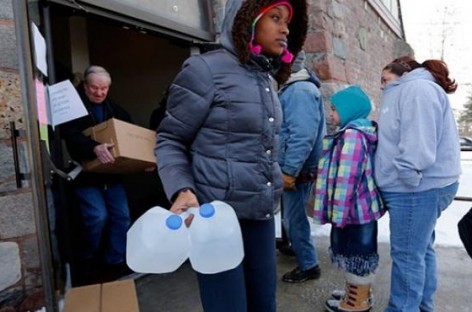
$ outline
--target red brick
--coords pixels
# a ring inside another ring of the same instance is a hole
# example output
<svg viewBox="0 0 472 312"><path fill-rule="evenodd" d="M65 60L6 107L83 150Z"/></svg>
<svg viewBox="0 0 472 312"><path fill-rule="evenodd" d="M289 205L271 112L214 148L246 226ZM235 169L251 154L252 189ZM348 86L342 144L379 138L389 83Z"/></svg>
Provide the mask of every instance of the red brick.
<svg viewBox="0 0 472 312"><path fill-rule="evenodd" d="M331 52L332 50L332 45L331 38L330 34L324 31L320 32L313 33L308 35L305 42L304 48L306 52L312 52L310 53L319 52Z"/></svg>
<svg viewBox="0 0 472 312"><path fill-rule="evenodd" d="M0 25L5 26L14 27L14 22L13 20L5 19L1 19L0 17Z"/></svg>
<svg viewBox="0 0 472 312"><path fill-rule="evenodd" d="M40 309L44 306L44 296L43 291L37 291L28 296L22 303L18 311L23 312L36 311Z"/></svg>
<svg viewBox="0 0 472 312"><path fill-rule="evenodd" d="M322 80L327 80L346 81L346 70L344 62L338 58L328 55L327 56L317 61L315 61L314 66L316 72Z"/></svg>

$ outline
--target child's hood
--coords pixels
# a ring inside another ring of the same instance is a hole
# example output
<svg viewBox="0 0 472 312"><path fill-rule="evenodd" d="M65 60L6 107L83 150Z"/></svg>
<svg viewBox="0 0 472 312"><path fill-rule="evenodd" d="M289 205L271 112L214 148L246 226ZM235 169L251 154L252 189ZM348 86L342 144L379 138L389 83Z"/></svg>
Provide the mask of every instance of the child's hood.
<svg viewBox="0 0 472 312"><path fill-rule="evenodd" d="M371 103L369 98L359 85L353 85L348 87L333 94L329 99L331 103L335 108L340 118L340 128L343 128L352 121L362 118L367 118L371 111Z"/></svg>

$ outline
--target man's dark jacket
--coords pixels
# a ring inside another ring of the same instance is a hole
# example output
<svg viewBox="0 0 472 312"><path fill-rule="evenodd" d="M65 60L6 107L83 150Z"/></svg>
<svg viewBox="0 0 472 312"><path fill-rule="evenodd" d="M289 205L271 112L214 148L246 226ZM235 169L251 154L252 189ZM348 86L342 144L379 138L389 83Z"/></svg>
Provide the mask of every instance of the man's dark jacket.
<svg viewBox="0 0 472 312"><path fill-rule="evenodd" d="M104 119L105 121L111 118L115 118L127 122L131 122L131 118L127 112L117 104L107 97L101 104L96 104L89 101L83 90L79 90L79 94L89 114L80 118L70 121L62 126L62 134L71 158L80 163L87 160L92 160L96 158L96 155L93 151L94 147L100 144L102 144L82 134L83 130L101 123L95 120L92 111L92 105L104 105ZM120 175L114 174L95 173L87 172L81 172L74 182L75 186L98 186L102 187L108 184L112 184L120 182Z"/></svg>

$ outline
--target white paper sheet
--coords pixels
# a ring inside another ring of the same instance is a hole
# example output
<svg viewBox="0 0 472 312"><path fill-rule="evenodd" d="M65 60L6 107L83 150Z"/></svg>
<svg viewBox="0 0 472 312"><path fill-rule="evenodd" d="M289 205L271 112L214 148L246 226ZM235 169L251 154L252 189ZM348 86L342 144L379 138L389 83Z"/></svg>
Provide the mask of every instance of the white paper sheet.
<svg viewBox="0 0 472 312"><path fill-rule="evenodd" d="M50 118L50 123L53 127L77 118L87 115L88 113L81 99L73 85L69 80L66 80L48 87L48 94Z"/></svg>
<svg viewBox="0 0 472 312"><path fill-rule="evenodd" d="M34 46L34 58L36 67L44 74L42 75L48 76L47 74L46 47L46 43L44 38L37 27L34 23L32 23L32 27Z"/></svg>

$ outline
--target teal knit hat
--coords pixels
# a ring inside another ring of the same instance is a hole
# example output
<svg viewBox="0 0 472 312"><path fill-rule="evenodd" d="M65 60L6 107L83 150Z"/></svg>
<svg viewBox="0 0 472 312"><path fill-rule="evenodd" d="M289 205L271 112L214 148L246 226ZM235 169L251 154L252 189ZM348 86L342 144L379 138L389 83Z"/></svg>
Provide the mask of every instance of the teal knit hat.
<svg viewBox="0 0 472 312"><path fill-rule="evenodd" d="M332 104L336 109L339 115L340 119L340 127L342 128L351 122L357 119L362 118L367 118L371 111L371 103L369 98L366 93L362 90L360 86L353 85L339 91L332 95L329 99Z"/></svg>

